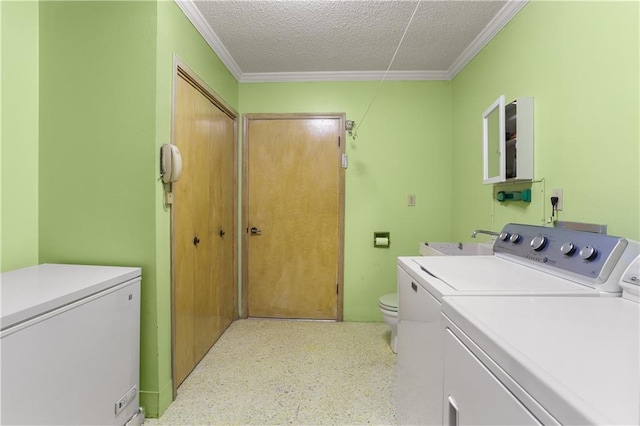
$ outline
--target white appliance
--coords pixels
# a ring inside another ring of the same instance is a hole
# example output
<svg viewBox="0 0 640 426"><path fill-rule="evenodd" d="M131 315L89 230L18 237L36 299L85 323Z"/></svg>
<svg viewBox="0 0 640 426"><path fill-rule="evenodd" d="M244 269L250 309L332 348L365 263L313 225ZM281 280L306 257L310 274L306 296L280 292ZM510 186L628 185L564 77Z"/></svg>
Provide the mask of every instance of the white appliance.
<svg viewBox="0 0 640 426"><path fill-rule="evenodd" d="M624 296L612 298L534 297L509 298L505 297L446 297L443 308L444 343L444 423L449 425L508 424L536 424L625 425L640 424L640 256L625 272L621 285L625 286Z"/></svg>
<svg viewBox="0 0 640 426"><path fill-rule="evenodd" d="M397 367L398 377L398 414L400 424L443 424L443 331L441 325L441 314L443 299L454 296L525 296L530 295L586 297L619 296L620 290L618 283L625 267L640 253L640 246L623 238L564 229L515 224L507 224L493 246L494 256L398 257L398 280L399 310Z"/></svg>
<svg viewBox="0 0 640 426"><path fill-rule="evenodd" d="M138 384L139 378L140 268L49 264L45 264L0 274L1 307L0 332L0 377L1 389L0 422L4 424L65 424L89 424L112 425L141 424L145 418L139 407Z"/></svg>

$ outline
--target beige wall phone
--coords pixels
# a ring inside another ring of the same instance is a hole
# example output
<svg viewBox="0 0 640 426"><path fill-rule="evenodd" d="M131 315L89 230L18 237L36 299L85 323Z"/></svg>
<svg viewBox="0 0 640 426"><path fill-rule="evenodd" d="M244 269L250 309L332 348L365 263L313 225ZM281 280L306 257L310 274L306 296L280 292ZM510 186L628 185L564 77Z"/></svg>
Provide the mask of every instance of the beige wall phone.
<svg viewBox="0 0 640 426"><path fill-rule="evenodd" d="M160 167L162 181L165 183L171 183L179 181L182 171L182 161L180 152L177 146L170 144L163 144L161 148Z"/></svg>

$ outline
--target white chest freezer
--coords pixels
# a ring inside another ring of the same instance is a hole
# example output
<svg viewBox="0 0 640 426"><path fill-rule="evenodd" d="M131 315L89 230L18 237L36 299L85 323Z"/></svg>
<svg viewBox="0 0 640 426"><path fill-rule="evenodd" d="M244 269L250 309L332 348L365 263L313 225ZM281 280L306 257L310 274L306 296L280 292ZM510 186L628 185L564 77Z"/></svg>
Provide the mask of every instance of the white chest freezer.
<svg viewBox="0 0 640 426"><path fill-rule="evenodd" d="M74 265L44 264L0 274L0 381L1 387L0 424L79 424L122 425L144 421L144 416L139 407L139 394L140 284L141 268Z"/></svg>

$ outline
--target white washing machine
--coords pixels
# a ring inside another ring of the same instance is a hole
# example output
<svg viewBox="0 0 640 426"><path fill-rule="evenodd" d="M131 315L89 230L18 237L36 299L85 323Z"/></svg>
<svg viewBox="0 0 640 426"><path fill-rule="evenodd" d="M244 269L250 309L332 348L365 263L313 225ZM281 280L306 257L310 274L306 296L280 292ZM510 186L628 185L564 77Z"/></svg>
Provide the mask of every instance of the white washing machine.
<svg viewBox="0 0 640 426"><path fill-rule="evenodd" d="M444 346L444 423L453 425L506 424L640 425L640 257L625 272L621 284L625 287L623 297L607 298L546 297L485 297L446 297L443 307Z"/></svg>
<svg viewBox="0 0 640 426"><path fill-rule="evenodd" d="M640 252L640 245L623 238L564 229L517 224L507 224L494 244L494 256L398 257L398 281L399 309L397 369L398 375L398 415L400 424L443 424L443 352L442 303L445 298L455 296L565 296L582 297L619 296L621 292L619 281L625 269Z"/></svg>

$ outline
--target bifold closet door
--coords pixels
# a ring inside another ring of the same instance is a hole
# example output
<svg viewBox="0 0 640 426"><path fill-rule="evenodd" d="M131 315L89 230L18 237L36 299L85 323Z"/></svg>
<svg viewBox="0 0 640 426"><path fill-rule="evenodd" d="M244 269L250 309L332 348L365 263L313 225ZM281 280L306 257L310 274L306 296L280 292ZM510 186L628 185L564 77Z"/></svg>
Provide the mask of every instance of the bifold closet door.
<svg viewBox="0 0 640 426"><path fill-rule="evenodd" d="M194 156L194 191L193 206L191 212L195 227L194 237L198 242L193 245L194 262L193 266L194 274L193 288L194 294L194 346L195 366L202 358L217 339L214 328L216 316L216 288L218 284L215 273L219 259L215 256L214 249L215 245L212 221L216 220L216 211L212 207L215 196L213 189L214 140L215 136L212 132L212 110L213 106L210 101L191 86L191 90L197 92L194 97L195 107L195 129L191 150Z"/></svg>
<svg viewBox="0 0 640 426"><path fill-rule="evenodd" d="M196 195L194 138L196 123L196 92L183 78L177 78L175 106L175 144L180 148L183 164L183 172L179 182L173 185L174 201L173 208L173 300L173 367L176 386L182 383L195 366L195 291L194 250L195 218L192 212Z"/></svg>
<svg viewBox="0 0 640 426"><path fill-rule="evenodd" d="M176 388L184 380L233 320L235 315L235 281L234 210L235 188L234 147L235 140L234 120L216 106L201 90L179 75L176 81L175 141L183 158L183 176L174 186L173 223L174 264L173 285L173 329L174 379Z"/></svg>
<svg viewBox="0 0 640 426"><path fill-rule="evenodd" d="M212 147L213 155L212 177L210 181L212 185L210 209L213 213L211 217L213 249L216 267L213 272L215 276L215 298L217 302L214 307L215 315L213 322L214 334L219 337L235 318L236 310L236 254L235 243L236 233L235 210L236 193L235 142L235 121L217 107L211 103L211 110L213 143Z"/></svg>

